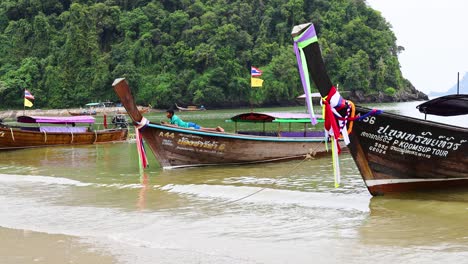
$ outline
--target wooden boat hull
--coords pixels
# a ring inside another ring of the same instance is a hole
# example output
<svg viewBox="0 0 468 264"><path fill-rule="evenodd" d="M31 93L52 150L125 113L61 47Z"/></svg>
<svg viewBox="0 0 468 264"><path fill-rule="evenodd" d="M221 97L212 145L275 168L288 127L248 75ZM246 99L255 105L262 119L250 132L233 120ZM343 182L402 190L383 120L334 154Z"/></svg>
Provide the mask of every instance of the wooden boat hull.
<svg viewBox="0 0 468 264"><path fill-rule="evenodd" d="M327 149L323 138L290 138L259 136L211 132L154 124L150 124L141 130L141 132L146 144L148 144L163 168L171 168L197 166L237 164L268 162L289 160L296 159L303 159L309 153L313 156L327 154Z"/></svg>
<svg viewBox="0 0 468 264"><path fill-rule="evenodd" d="M43 133L45 132L27 131L16 129L4 128L0 128L0 150L18 149L25 148L41 147L63 145L78 145L100 143L119 141L123 141L127 139L128 131L127 129L117 129L101 130L93 132L75 133L53 132Z"/></svg>
<svg viewBox="0 0 468 264"><path fill-rule="evenodd" d="M308 154L312 156L326 154L327 150L324 137L294 137L258 136L217 132L209 132L205 130L196 130L167 125L154 124L145 119L138 110L137 106L125 79L119 78L114 81L113 86L116 93L135 124L139 124L141 134L146 144L149 145L156 158L163 168L215 165L241 164L280 161L305 158Z"/></svg>
<svg viewBox="0 0 468 264"><path fill-rule="evenodd" d="M380 195L413 191L441 190L459 187L468 189L468 129L389 113L383 113L379 115L369 117L361 121L354 122L350 138L351 142L348 146L355 162L369 191L373 195ZM356 113L365 114L371 109L356 107Z"/></svg>

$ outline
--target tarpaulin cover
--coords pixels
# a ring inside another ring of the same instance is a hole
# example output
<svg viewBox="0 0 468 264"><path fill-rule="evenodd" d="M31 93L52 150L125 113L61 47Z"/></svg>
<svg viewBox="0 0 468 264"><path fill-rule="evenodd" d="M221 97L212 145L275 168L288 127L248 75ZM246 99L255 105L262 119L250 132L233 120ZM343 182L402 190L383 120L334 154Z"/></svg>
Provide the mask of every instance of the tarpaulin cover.
<svg viewBox="0 0 468 264"><path fill-rule="evenodd" d="M421 104L416 107L422 113L441 116L451 116L464 115L468 114L468 94L460 94L456 95L449 95L440 97L433 99Z"/></svg>
<svg viewBox="0 0 468 264"><path fill-rule="evenodd" d="M62 124L83 123L94 123L95 121L94 117L90 116L80 116L62 117L40 116L20 116L17 118L17 122L26 123L47 123Z"/></svg>

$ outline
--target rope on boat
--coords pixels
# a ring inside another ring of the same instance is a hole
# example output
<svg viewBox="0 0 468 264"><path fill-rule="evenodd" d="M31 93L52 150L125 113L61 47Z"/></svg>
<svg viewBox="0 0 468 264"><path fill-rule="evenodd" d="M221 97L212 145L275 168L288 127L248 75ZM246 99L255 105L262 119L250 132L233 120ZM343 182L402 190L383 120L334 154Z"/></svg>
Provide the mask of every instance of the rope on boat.
<svg viewBox="0 0 468 264"><path fill-rule="evenodd" d="M97 134L97 130L94 130L95 134L95 139L93 143L94 145L97 141L97 136L98 138Z"/></svg>
<svg viewBox="0 0 468 264"><path fill-rule="evenodd" d="M296 169L305 161L313 159L317 152L316 150L317 150L320 145L319 144L314 148L316 149L309 149L309 151L301 161L288 171L287 170L286 174L289 174ZM263 188L244 196L234 200L229 201L223 204L224 205L231 204L245 199L263 191L268 188L264 187ZM271 183L274 184L279 180L276 180Z"/></svg>
<svg viewBox="0 0 468 264"><path fill-rule="evenodd" d="M47 135L46 131L43 131L44 135L44 143L48 142L47 141Z"/></svg>
<svg viewBox="0 0 468 264"><path fill-rule="evenodd" d="M74 137L73 131L71 131L71 142L69 143L73 143Z"/></svg>
<svg viewBox="0 0 468 264"><path fill-rule="evenodd" d="M14 133L13 134L13 130L10 126L11 135L14 142L15 142Z"/></svg>
<svg viewBox="0 0 468 264"><path fill-rule="evenodd" d="M128 133L128 139L131 140L135 140L136 139L136 135L133 133Z"/></svg>

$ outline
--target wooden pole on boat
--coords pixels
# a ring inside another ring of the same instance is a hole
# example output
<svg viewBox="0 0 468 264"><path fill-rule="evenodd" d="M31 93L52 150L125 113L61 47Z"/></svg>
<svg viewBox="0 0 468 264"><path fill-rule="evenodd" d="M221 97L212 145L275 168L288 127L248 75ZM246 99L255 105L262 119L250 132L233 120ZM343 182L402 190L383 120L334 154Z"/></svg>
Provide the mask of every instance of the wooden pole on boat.
<svg viewBox="0 0 468 264"><path fill-rule="evenodd" d="M25 114L25 106L26 108L25 103L25 98L26 100L25 95L26 90L24 87L23 94L23 117Z"/></svg>
<svg viewBox="0 0 468 264"><path fill-rule="evenodd" d="M132 95L128 84L124 78L115 79L112 85L114 89L132 120L135 126L135 132L137 148L139 159L139 166L140 172L144 172L142 170L148 166L146 154L144 149L142 140L143 136L139 130L141 125L142 128L145 124L140 124L148 121L142 116Z"/></svg>
<svg viewBox="0 0 468 264"><path fill-rule="evenodd" d="M107 121L107 116L104 112L103 117L103 125L106 130L108 128Z"/></svg>
<svg viewBox="0 0 468 264"><path fill-rule="evenodd" d="M459 73L458 71L457 80L457 96L459 93Z"/></svg>

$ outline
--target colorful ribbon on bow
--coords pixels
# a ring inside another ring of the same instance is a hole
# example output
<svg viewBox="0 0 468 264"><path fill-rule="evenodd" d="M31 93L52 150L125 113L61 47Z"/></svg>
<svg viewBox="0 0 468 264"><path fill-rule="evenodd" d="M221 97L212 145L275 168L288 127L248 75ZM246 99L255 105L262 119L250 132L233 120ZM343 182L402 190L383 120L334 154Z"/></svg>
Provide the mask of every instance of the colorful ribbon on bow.
<svg viewBox="0 0 468 264"><path fill-rule="evenodd" d="M140 171L141 171L149 166L144 146L144 142L141 133L140 134L140 129L144 129L149 123L149 119L148 121L144 116L141 121L136 123L135 126L135 130L136 142L139 159L139 163Z"/></svg>

